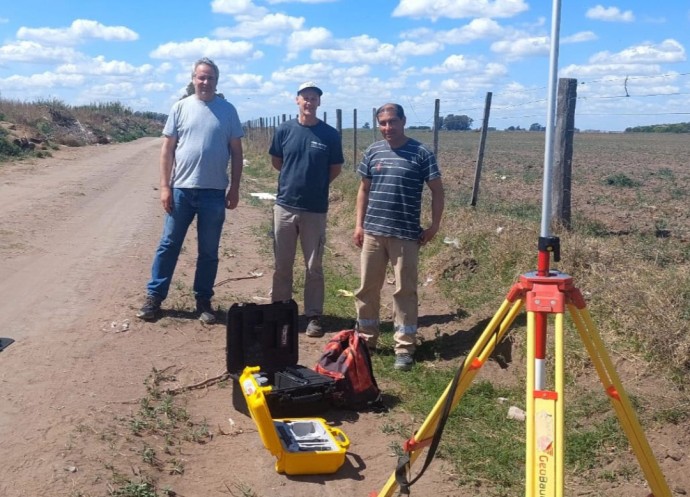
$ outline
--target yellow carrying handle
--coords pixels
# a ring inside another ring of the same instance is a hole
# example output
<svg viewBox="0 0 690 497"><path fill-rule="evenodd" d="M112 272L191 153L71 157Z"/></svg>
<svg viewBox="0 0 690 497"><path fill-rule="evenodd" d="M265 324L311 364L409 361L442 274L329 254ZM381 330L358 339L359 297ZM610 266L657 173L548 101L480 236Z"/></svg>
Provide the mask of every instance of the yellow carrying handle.
<svg viewBox="0 0 690 497"><path fill-rule="evenodd" d="M344 432L337 428L329 427L329 430L333 436L337 444L344 449L348 449L350 445L350 439L346 436Z"/></svg>

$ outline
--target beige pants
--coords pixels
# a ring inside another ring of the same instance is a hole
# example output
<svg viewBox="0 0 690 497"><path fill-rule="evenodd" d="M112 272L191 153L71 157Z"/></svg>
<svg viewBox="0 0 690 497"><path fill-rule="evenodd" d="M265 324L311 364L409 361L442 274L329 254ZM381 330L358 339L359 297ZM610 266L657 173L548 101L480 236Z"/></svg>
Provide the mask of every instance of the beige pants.
<svg viewBox="0 0 690 497"><path fill-rule="evenodd" d="M389 261L393 269L395 277L395 291L393 295L395 339L395 353L415 353L418 311L418 296L417 292L419 243L416 241L365 234L361 254L361 285L355 295L355 301L359 330L365 338L370 349L375 349L379 334L381 290L385 281L386 269Z"/></svg>
<svg viewBox="0 0 690 497"><path fill-rule="evenodd" d="M274 270L272 286L272 300L275 302L293 299L293 269L296 253L297 242L299 239L305 263L304 306L304 314L308 317L321 316L323 312L324 298L324 279L322 261L326 238L326 228L327 214L310 212L274 205Z"/></svg>

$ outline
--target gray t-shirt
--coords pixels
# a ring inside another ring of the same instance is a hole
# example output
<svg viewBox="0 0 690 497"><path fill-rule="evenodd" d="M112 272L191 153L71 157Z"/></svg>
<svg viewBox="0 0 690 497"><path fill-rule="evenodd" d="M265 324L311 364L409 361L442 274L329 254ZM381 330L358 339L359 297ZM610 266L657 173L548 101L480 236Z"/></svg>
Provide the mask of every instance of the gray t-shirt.
<svg viewBox="0 0 690 497"><path fill-rule="evenodd" d="M231 103L217 96L211 102L206 102L193 95L174 103L163 131L164 135L177 138L177 146L175 152L175 160L171 182L171 188L191 188L226 189L229 183L228 172L228 163L230 159L229 141L234 138L241 138L244 134L236 109Z"/></svg>

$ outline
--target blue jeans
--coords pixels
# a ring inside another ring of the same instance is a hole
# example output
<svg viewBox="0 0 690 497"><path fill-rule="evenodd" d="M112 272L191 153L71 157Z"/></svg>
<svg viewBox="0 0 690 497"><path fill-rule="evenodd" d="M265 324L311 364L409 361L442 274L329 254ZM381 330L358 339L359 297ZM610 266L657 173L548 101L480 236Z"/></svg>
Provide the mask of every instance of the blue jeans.
<svg viewBox="0 0 690 497"><path fill-rule="evenodd" d="M218 253L221 234L225 218L225 191L218 189L187 189L173 188L173 208L171 214L166 214L162 236L153 261L151 278L147 285L147 294L163 300L167 297L173 275L187 231L195 216L197 220L198 254L193 288L196 299L209 300L214 294L213 288L218 268Z"/></svg>

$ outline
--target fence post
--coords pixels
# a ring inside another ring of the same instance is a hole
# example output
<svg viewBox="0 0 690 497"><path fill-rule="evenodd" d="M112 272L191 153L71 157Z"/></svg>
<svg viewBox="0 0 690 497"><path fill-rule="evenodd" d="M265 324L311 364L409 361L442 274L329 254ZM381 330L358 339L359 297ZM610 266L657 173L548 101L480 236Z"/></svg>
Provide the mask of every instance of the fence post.
<svg viewBox="0 0 690 497"><path fill-rule="evenodd" d="M342 139L342 110L340 109L336 109L336 128Z"/></svg>
<svg viewBox="0 0 690 497"><path fill-rule="evenodd" d="M434 123L433 129L434 131L433 146L435 155L438 156L438 148L439 132L438 128L440 108L440 99L435 99Z"/></svg>
<svg viewBox="0 0 690 497"><path fill-rule="evenodd" d="M378 126L376 114L376 108L372 108L372 142L375 142L377 139L377 128Z"/></svg>
<svg viewBox="0 0 690 497"><path fill-rule="evenodd" d="M570 78L560 78L558 82L557 109L554 145L553 183L552 194L552 210L551 215L552 229L561 226L567 230L571 229L571 204L572 164L575 110L577 95L577 80Z"/></svg>
<svg viewBox="0 0 690 497"><path fill-rule="evenodd" d="M358 156L357 143L357 109L354 109L353 112L353 169L356 170L357 168L357 160Z"/></svg>
<svg viewBox="0 0 690 497"><path fill-rule="evenodd" d="M476 165L475 172L472 194L470 205L475 206L477 201L479 189L486 137L488 130L488 126L490 111L492 96L492 92L487 92L483 119L482 124L481 134Z"/></svg>

